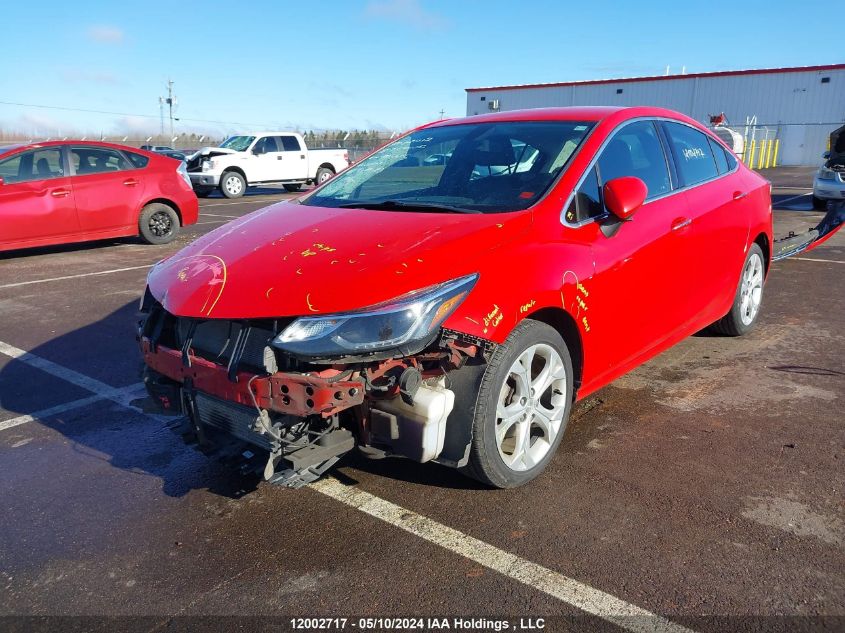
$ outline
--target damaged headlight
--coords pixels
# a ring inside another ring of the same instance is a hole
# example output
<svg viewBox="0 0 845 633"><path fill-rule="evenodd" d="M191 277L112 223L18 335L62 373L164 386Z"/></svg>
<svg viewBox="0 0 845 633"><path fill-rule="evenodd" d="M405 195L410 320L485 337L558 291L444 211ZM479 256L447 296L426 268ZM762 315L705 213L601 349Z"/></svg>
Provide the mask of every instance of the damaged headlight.
<svg viewBox="0 0 845 633"><path fill-rule="evenodd" d="M818 170L818 178L824 180L835 180L835 174L834 170L827 168L823 167Z"/></svg>
<svg viewBox="0 0 845 633"><path fill-rule="evenodd" d="M361 311L326 316L302 317L295 321L273 340L273 346L297 356L314 358L356 355L395 350L402 352L409 348L428 343L435 330L457 307L470 291L478 278L477 273L416 291Z"/></svg>

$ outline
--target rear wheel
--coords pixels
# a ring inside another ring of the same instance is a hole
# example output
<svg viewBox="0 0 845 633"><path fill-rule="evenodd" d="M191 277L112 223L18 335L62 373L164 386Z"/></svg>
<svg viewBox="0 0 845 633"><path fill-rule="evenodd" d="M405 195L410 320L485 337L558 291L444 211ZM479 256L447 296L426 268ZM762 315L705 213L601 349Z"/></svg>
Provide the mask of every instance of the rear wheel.
<svg viewBox="0 0 845 633"><path fill-rule="evenodd" d="M550 326L537 321L526 320L517 326L505 342L495 350L482 379L473 421L473 437L468 466L462 470L468 475L486 484L501 488L512 488L525 484L541 473L549 463L563 437L571 408L573 389L573 372L570 354L560 334Z"/></svg>
<svg viewBox="0 0 845 633"><path fill-rule="evenodd" d="M291 192L297 192L301 190L302 184L300 183L294 183L292 184L285 184L283 185L286 191Z"/></svg>
<svg viewBox="0 0 845 633"><path fill-rule="evenodd" d="M335 175L335 172L328 168L322 167L317 170L315 179L315 183L319 186Z"/></svg>
<svg viewBox="0 0 845 633"><path fill-rule="evenodd" d="M139 231L143 240L149 244L158 245L169 243L175 239L180 227L179 217L173 208L161 203L152 203L143 208L139 218Z"/></svg>
<svg viewBox="0 0 845 633"><path fill-rule="evenodd" d="M194 191L198 198L206 198L214 191L214 187L194 187Z"/></svg>
<svg viewBox="0 0 845 633"><path fill-rule="evenodd" d="M247 185L245 178L239 173L234 171L225 172L221 177L220 184L220 190L223 195L228 198L238 198L244 195Z"/></svg>
<svg viewBox="0 0 845 633"><path fill-rule="evenodd" d="M731 310L721 319L712 325L712 329L717 332L729 336L742 336L753 328L759 315L762 302L765 267L762 250L758 244L754 243L751 247L744 263L739 283Z"/></svg>

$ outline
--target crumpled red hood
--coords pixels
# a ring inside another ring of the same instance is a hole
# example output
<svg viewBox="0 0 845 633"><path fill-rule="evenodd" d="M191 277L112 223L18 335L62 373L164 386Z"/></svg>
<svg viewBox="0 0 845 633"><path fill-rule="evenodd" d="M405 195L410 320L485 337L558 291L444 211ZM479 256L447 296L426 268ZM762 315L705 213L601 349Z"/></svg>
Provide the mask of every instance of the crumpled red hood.
<svg viewBox="0 0 845 633"><path fill-rule="evenodd" d="M521 234L531 223L530 213L474 214L419 213L314 207L284 202L252 213L210 232L176 254L155 265L147 279L151 293L172 314L191 317L226 318L267 318L350 311L383 302L411 291L478 271L483 261L496 255L492 251Z"/></svg>

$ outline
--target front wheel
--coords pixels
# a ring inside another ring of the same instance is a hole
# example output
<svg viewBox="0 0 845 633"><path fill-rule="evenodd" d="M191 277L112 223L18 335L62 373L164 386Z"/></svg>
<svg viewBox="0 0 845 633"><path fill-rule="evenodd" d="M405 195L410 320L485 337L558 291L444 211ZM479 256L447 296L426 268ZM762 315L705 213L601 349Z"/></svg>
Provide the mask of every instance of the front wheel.
<svg viewBox="0 0 845 633"><path fill-rule="evenodd" d="M567 424L573 397L573 372L571 359L567 346L558 332L546 324L528 319L519 324L504 343L496 349L484 373L473 418L473 437L468 466L462 470L468 475L484 483L500 488L514 488L529 482L546 468L562 439Z"/></svg>
<svg viewBox="0 0 845 633"><path fill-rule="evenodd" d="M320 167L316 174L315 181L317 185L321 185L335 175L334 171L328 168Z"/></svg>
<svg viewBox="0 0 845 633"><path fill-rule="evenodd" d="M215 187L201 187L199 186L194 188L194 191L198 198L205 198L209 196L213 191Z"/></svg>
<svg viewBox="0 0 845 633"><path fill-rule="evenodd" d="M166 244L174 240L178 232L180 225L179 217L173 208L161 203L152 203L143 208L139 218L139 231L143 240L149 244L156 245Z"/></svg>
<svg viewBox="0 0 845 633"><path fill-rule="evenodd" d="M763 252L758 244L753 243L750 248L743 267L739 283L732 306L728 314L712 325L712 329L721 334L729 336L740 336L745 334L753 328L759 315L762 302L765 266Z"/></svg>
<svg viewBox="0 0 845 633"><path fill-rule="evenodd" d="M285 190L292 193L297 192L301 190L302 184L300 183L293 183L291 184L285 184L283 185Z"/></svg>
<svg viewBox="0 0 845 633"><path fill-rule="evenodd" d="M247 185L245 178L239 173L234 171L225 172L221 177L220 184L220 190L223 195L228 198L238 198L244 195Z"/></svg>

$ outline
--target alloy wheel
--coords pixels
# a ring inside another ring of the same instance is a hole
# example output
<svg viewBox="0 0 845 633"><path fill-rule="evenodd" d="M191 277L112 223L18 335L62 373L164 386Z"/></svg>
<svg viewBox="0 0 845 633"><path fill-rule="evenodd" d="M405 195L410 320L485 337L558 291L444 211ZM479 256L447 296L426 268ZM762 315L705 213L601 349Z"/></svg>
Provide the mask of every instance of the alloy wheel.
<svg viewBox="0 0 845 633"><path fill-rule="evenodd" d="M740 316L742 323L746 326L750 325L754 320L759 310L762 298L763 280L763 263L761 258L756 252L751 254L744 268L741 284L740 297Z"/></svg>

